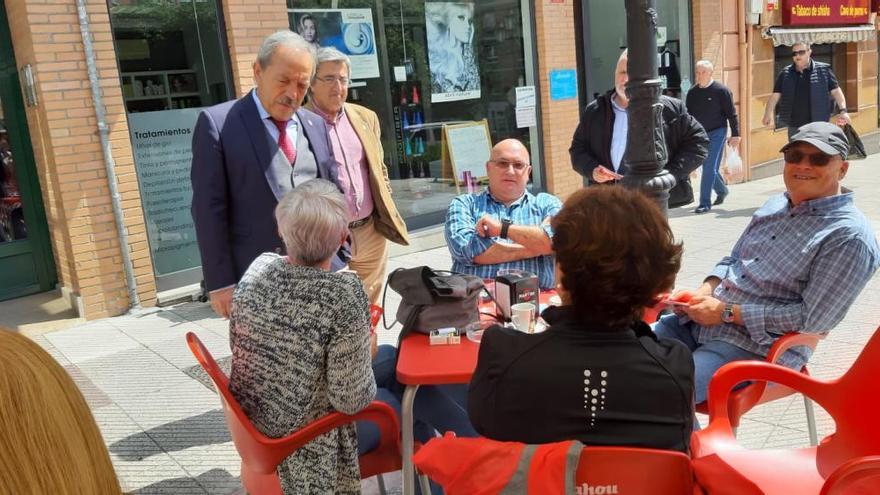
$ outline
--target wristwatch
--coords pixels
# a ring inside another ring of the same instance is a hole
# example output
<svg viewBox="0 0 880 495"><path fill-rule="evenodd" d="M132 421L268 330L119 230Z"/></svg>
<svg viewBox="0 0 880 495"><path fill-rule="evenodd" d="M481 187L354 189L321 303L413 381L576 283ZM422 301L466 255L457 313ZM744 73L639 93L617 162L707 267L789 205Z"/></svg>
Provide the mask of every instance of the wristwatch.
<svg viewBox="0 0 880 495"><path fill-rule="evenodd" d="M727 323L733 323L735 319L733 309L734 303L726 303L721 315L722 322Z"/></svg>
<svg viewBox="0 0 880 495"><path fill-rule="evenodd" d="M509 219L502 219L501 222L501 227L499 237L503 239L508 239L508 232L509 228L512 224L511 220Z"/></svg>

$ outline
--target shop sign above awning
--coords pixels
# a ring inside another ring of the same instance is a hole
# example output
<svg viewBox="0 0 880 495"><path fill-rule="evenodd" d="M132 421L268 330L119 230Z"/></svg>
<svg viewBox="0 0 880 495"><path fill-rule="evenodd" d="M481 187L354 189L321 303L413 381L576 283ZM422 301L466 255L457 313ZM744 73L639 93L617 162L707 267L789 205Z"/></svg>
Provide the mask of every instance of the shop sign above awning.
<svg viewBox="0 0 880 495"><path fill-rule="evenodd" d="M804 42L812 44L843 43L875 40L877 31L873 24L864 24L866 25L813 28L798 28L774 26L765 28L762 33L762 37L766 39L772 39L774 47L783 45L790 46L799 42Z"/></svg>
<svg viewBox="0 0 880 495"><path fill-rule="evenodd" d="M791 26L798 25L826 26L841 25L858 25L868 23L871 10L871 0L782 0L782 24Z"/></svg>

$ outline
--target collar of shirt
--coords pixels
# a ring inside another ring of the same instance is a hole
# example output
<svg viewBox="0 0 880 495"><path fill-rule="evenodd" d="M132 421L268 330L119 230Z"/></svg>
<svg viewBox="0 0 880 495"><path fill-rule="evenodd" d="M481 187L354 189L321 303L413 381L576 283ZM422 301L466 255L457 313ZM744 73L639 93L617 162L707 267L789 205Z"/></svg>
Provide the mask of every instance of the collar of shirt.
<svg viewBox="0 0 880 495"><path fill-rule="evenodd" d="M273 137L277 140L279 132L277 127L271 119L271 116L263 106L257 95L255 88L251 93L262 121L263 121L264 125ZM291 141L295 146L297 135L297 131L299 123L297 114L295 112L287 124L287 134Z"/></svg>
<svg viewBox="0 0 880 495"><path fill-rule="evenodd" d="M616 99L616 94L610 98L610 99L612 106L615 111L620 112L626 113L626 108L620 106Z"/></svg>
<svg viewBox="0 0 880 495"><path fill-rule="evenodd" d="M796 64L792 64L793 69L794 68L795 73L806 73L811 72L813 68L814 62L811 58L810 61L808 65L802 70L798 70Z"/></svg>
<svg viewBox="0 0 880 495"><path fill-rule="evenodd" d="M533 197L530 192L526 189L521 197L514 201L510 205L506 205L502 202L495 198L491 193L490 189L487 187L482 194L486 195L488 199L506 208L512 208L521 205L525 202L531 197Z"/></svg>
<svg viewBox="0 0 880 495"><path fill-rule="evenodd" d="M345 116L345 111L344 107L338 112L336 116L331 116L323 111L316 105L313 104L309 107L317 114L324 119L327 124L331 126L337 125L340 120Z"/></svg>
<svg viewBox="0 0 880 495"><path fill-rule="evenodd" d="M853 191L843 187L840 194L805 201L794 207L790 201L790 194L786 192L777 197L777 201L771 201L766 204L755 213L755 216L768 216L776 214L807 215L824 217L842 214L842 206L853 204Z"/></svg>

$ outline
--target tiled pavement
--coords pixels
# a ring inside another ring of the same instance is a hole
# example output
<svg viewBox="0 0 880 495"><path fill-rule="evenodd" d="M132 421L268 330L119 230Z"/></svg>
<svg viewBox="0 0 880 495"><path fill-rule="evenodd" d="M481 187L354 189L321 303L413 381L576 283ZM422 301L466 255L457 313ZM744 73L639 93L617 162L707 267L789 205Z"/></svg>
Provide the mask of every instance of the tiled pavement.
<svg viewBox="0 0 880 495"><path fill-rule="evenodd" d="M240 490L238 458L228 436L215 393L187 374L196 363L184 343L184 333L194 330L217 358L229 355L227 325L204 304L190 303L82 324L60 331L33 336L69 371L85 395L103 433L125 491L140 494L225 494ZM706 215L694 216L689 209L674 210L669 218L676 236L685 242L685 259L677 284L679 288L695 287L719 258L727 253L746 224L751 213L771 195L784 189L781 176L734 186L726 203ZM813 375L824 378L836 377L846 370L880 321L877 310L880 306L880 279L874 277L844 321L821 345L810 364ZM738 436L741 442L751 448L786 447L808 443L802 399L798 395L757 408L744 419ZM880 199L876 169L880 164L878 155L853 165L845 183L856 191L857 204L867 213L875 227L880 228ZM393 258L388 269L425 264L440 268L451 265L445 247ZM833 421L817 407L820 435L833 431ZM393 331L380 331L382 342L393 343L397 334ZM399 486L399 476L388 479L389 486ZM375 492L374 484L366 482L364 492ZM389 294L389 307L396 307L397 299Z"/></svg>

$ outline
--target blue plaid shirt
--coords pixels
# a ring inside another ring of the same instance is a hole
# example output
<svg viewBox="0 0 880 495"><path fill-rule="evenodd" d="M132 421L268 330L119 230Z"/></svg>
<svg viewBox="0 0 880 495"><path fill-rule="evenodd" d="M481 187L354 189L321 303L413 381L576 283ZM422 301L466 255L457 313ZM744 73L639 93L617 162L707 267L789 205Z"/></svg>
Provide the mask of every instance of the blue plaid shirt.
<svg viewBox="0 0 880 495"><path fill-rule="evenodd" d="M453 259L452 270L475 275L487 279L493 279L499 269L505 268L525 270L537 274L541 288L555 288L554 258L550 255L541 256L504 263L487 265L474 263L473 259L487 250L494 243L510 243L513 241L497 238L487 238L477 235L475 229L476 221L485 214L491 215L499 220L508 219L515 225L528 225L541 226L552 240L553 232L549 224L543 223L545 218L555 216L562 206L560 199L545 193L534 195L526 191L524 195L508 207L494 199L487 189L481 193L461 195L452 201L446 215L445 234L447 244Z"/></svg>
<svg viewBox="0 0 880 495"><path fill-rule="evenodd" d="M807 201L791 207L787 193L771 198L754 214L750 223L735 245L731 254L720 261L711 274L722 280L714 292L714 297L724 302L740 304L744 326L725 324L708 327L694 326L694 337L701 343L717 340L725 341L743 349L766 356L772 344L781 334L792 331L821 334L826 334L838 324L880 264L880 252L875 235L866 218L854 205L852 191L844 190L843 194ZM811 350L802 346L791 349L779 359L781 364L798 370L808 360Z"/></svg>

